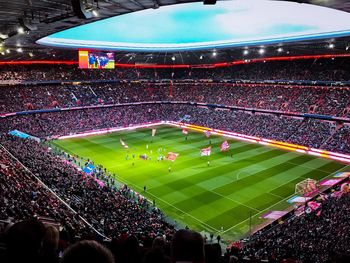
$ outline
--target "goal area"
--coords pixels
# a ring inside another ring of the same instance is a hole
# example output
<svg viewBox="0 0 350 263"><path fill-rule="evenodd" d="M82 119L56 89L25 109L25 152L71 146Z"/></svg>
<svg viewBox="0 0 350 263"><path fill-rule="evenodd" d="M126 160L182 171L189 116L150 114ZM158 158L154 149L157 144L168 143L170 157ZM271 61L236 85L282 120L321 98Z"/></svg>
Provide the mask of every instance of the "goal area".
<svg viewBox="0 0 350 263"><path fill-rule="evenodd" d="M295 189L295 194L299 195L300 196L308 196L318 191L318 184L316 180L308 178L296 184Z"/></svg>

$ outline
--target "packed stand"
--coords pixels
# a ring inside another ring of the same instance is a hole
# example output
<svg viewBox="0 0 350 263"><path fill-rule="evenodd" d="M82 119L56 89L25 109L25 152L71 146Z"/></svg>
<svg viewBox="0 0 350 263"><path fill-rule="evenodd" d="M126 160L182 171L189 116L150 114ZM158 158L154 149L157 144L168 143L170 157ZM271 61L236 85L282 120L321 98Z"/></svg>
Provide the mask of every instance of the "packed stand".
<svg viewBox="0 0 350 263"><path fill-rule="evenodd" d="M130 125L168 120L177 121L183 121L183 117L187 115L186 122L217 129L232 131L243 134L293 143L306 146L331 150L336 152L349 153L349 148L344 140L343 135L348 137L348 129L336 129L336 124L332 122L317 120L277 116L272 114L248 113L241 111L219 110L208 108L204 108L187 105L155 104L145 104L146 105L98 108L92 109L74 110L50 113L42 113L7 117L1 120L0 132L5 133L11 130L19 130L34 136L42 138L53 137L94 130L115 127L126 127Z"/></svg>
<svg viewBox="0 0 350 263"><path fill-rule="evenodd" d="M288 141L293 143L310 147L319 148L330 138L332 132L335 128L335 123L325 121L321 122L317 120L312 120L310 119L303 122L293 134L289 137Z"/></svg>
<svg viewBox="0 0 350 263"><path fill-rule="evenodd" d="M273 61L253 63L245 63L228 67L208 68L171 68L167 69L145 68L117 68L113 70L79 69L78 64L68 65L30 65L5 65L0 68L0 81L6 81L10 80L25 81L82 80L107 79L209 79L232 79L255 80L326 80L341 81L350 79L348 58L337 58L333 59L316 59L281 61Z"/></svg>
<svg viewBox="0 0 350 263"><path fill-rule="evenodd" d="M184 101L219 104L230 106L288 112L309 113L343 117L350 117L350 88L312 87L276 85L237 85L220 83L216 84L199 83L195 84L145 83L101 83L99 84L65 85L23 86L9 86L0 88L0 113L7 113L28 110L63 108L85 106L90 106L138 102L157 101Z"/></svg>
<svg viewBox="0 0 350 263"><path fill-rule="evenodd" d="M160 121L166 118L161 109L167 109L166 106L157 106L141 105L139 106L133 106L106 108L88 109L49 113L42 113L26 115L20 115L1 119L1 124L0 131L5 132L16 129L38 137L44 138L48 136L63 135L112 127L117 127L128 126L134 124L139 124L154 121Z"/></svg>
<svg viewBox="0 0 350 263"><path fill-rule="evenodd" d="M46 188L29 172L6 151L1 146L0 151L0 220L8 222L14 222L33 218L37 218L58 225L66 234L70 236L73 241L78 236L90 236L93 232L80 218L77 214L65 205L51 192Z"/></svg>
<svg viewBox="0 0 350 263"><path fill-rule="evenodd" d="M65 162L54 154L50 152L48 148L32 140L25 140L9 136L3 136L1 140L2 145L8 149L29 169L37 176L51 189L92 225L101 233L108 237L118 236L124 231L152 236L172 234L173 228L162 220L162 215L158 209L148 209L148 204L140 200L136 201L129 198L129 192L124 190L117 190L114 186L102 185L92 178L79 171L69 163Z"/></svg>
<svg viewBox="0 0 350 263"><path fill-rule="evenodd" d="M343 126L337 129L337 130L332 137L331 140L328 141L324 148L326 150L328 150L337 149L339 152L348 153L350 152L350 129L349 125L343 125Z"/></svg>
<svg viewBox="0 0 350 263"><path fill-rule="evenodd" d="M223 253L221 248L220 239L216 242L210 241L197 232L186 229L179 230L168 237L159 236L155 238L145 239L140 239L136 236L128 233L124 233L110 241L81 240L69 246L59 246L62 242L62 236L55 227L47 226L37 220L30 220L19 222L9 227L0 233L3 249L0 254L0 260L5 263L20 262L73 263L77 262L92 263L157 263L186 262L209 263L280 262L313 262L324 263L328 262L337 263L349 262L350 258L349 241L349 221L350 193L337 191L327 195L322 195L323 201L318 200L320 207L313 211L305 210L304 214L289 219L276 226L267 232L257 232L246 242L236 242Z"/></svg>
<svg viewBox="0 0 350 263"><path fill-rule="evenodd" d="M262 259L266 262L296 262L293 260L298 260L298 262L349 262L350 258L350 251L349 246L350 238L349 234L350 228L349 219L350 221L350 192L339 191L331 193L327 195L322 195L321 207L311 213L309 209L304 215L290 219L278 225L271 231L267 233L256 233L253 237L253 241L244 247L243 251L239 253L240 258L246 258L248 262L255 259ZM282 261L288 259L292 261Z"/></svg>

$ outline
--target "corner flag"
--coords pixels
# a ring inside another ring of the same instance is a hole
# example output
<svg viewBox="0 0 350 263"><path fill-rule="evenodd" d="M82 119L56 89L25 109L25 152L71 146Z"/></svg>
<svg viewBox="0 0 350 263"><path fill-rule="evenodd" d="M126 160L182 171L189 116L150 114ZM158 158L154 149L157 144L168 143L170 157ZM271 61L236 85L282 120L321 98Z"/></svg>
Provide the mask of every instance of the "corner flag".
<svg viewBox="0 0 350 263"><path fill-rule="evenodd" d="M177 153L172 152L168 152L166 159L168 160L175 161L179 154Z"/></svg>
<svg viewBox="0 0 350 263"><path fill-rule="evenodd" d="M221 144L220 149L222 152L228 150L230 147L229 142L228 144L227 140L226 140Z"/></svg>
<svg viewBox="0 0 350 263"><path fill-rule="evenodd" d="M209 146L209 147L201 149L201 153L200 151L201 156L210 156L211 152L211 146Z"/></svg>

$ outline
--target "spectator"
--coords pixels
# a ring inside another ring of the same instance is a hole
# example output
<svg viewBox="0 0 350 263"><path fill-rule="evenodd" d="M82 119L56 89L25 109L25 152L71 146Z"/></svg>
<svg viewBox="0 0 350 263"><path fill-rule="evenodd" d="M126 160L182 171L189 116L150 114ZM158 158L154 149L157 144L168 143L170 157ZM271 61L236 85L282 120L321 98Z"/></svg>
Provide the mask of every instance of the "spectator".
<svg viewBox="0 0 350 263"><path fill-rule="evenodd" d="M45 235L43 240L42 249L42 253L43 261L46 262L58 263L59 262L58 253L59 233L59 232L56 227L52 226L48 226L45 231Z"/></svg>
<svg viewBox="0 0 350 263"><path fill-rule="evenodd" d="M182 229L177 231L174 235L172 240L171 249L171 254L172 262L196 262L200 263L205 261L204 252L204 240L200 234L191 230Z"/></svg>
<svg viewBox="0 0 350 263"><path fill-rule="evenodd" d="M94 263L98 262L101 263L115 263L112 253L105 247L95 241L87 240L86 241L82 241L75 244L67 249L64 253L62 259L61 263L75 263L79 262L90 263Z"/></svg>
<svg viewBox="0 0 350 263"><path fill-rule="evenodd" d="M42 247L42 243L44 239L45 235L45 229L44 224L36 220L26 220L15 224L8 230L7 237L7 262L43 262L40 254Z"/></svg>

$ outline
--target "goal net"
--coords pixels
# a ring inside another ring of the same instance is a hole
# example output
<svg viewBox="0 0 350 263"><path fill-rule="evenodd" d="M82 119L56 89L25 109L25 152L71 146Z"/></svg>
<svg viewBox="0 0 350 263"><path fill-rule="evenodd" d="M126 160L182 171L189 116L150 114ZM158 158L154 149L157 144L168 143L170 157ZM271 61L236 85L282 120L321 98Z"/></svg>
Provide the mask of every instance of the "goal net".
<svg viewBox="0 0 350 263"><path fill-rule="evenodd" d="M318 188L318 184L317 181L312 179L308 178L296 184L295 189L295 193L300 196L307 196L315 192L317 192Z"/></svg>

